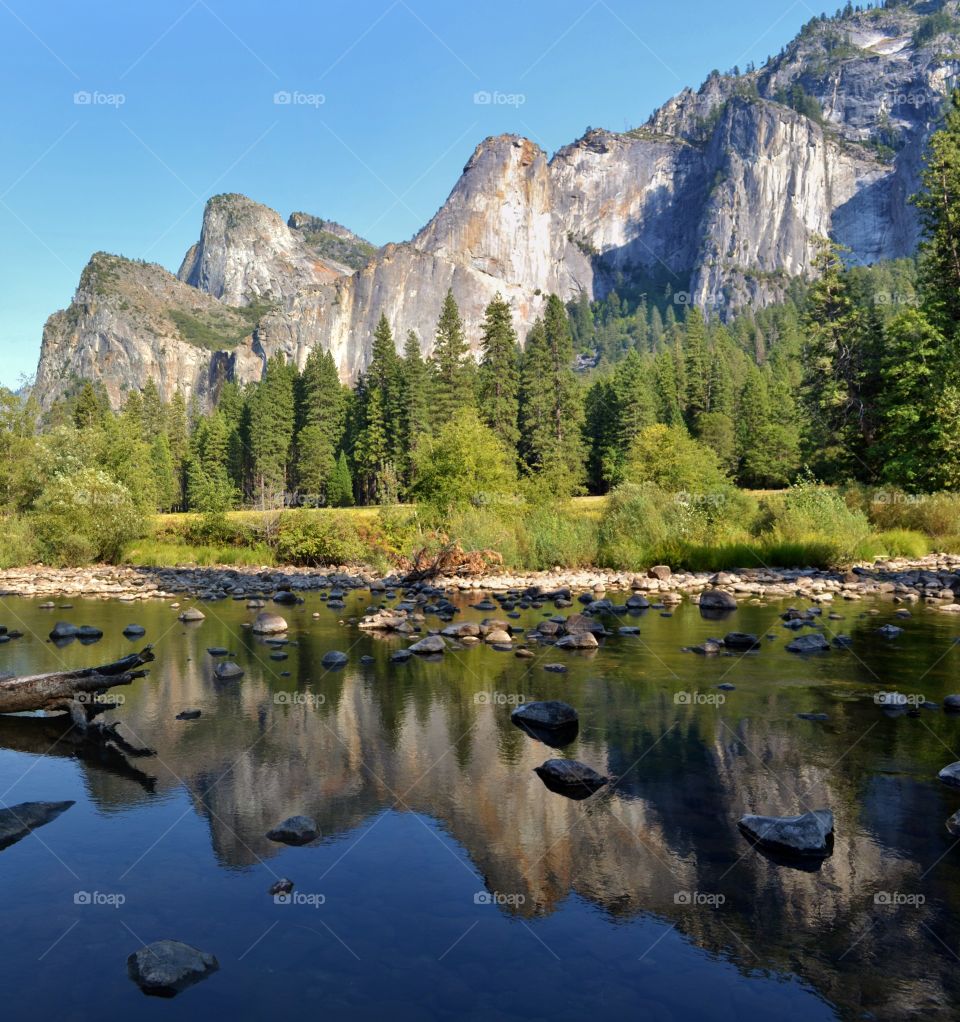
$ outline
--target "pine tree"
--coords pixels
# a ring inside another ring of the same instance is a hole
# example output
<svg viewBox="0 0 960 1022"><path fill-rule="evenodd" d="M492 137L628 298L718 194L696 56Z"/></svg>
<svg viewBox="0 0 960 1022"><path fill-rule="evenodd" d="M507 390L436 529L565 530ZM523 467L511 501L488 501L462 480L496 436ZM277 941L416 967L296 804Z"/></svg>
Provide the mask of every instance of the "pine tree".
<svg viewBox="0 0 960 1022"><path fill-rule="evenodd" d="M453 420L462 409L475 407L474 376L474 366L470 358L462 321L452 290L448 290L437 325L432 362L434 377L434 427L438 428Z"/></svg>
<svg viewBox="0 0 960 1022"><path fill-rule="evenodd" d="M849 274L844 267L839 247L825 241L815 261L820 275L810 288L806 318L808 340L804 357L805 370L804 395L811 421L810 444L811 463L818 475L826 481L841 481L851 478L870 478L869 460L876 427L880 338L879 325L859 297Z"/></svg>
<svg viewBox="0 0 960 1022"><path fill-rule="evenodd" d="M584 455L582 434L583 406L572 364L573 348L566 311L557 295L550 295L544 318L536 322L527 337L521 373L521 456L529 472L536 474L547 488L557 493L573 493L580 488L584 469Z"/></svg>
<svg viewBox="0 0 960 1022"><path fill-rule="evenodd" d="M262 509L282 504L287 485L295 423L294 388L294 372L281 352L268 359L263 378L250 396L250 450L253 468L255 495Z"/></svg>
<svg viewBox="0 0 960 1022"><path fill-rule="evenodd" d="M706 324L702 313L698 307L690 307L686 315L683 334L684 336L682 354L683 376L685 384L685 412L688 426L695 431L695 426L699 416L709 410L709 385L708 366L710 357L707 347L707 337Z"/></svg>
<svg viewBox="0 0 960 1022"><path fill-rule="evenodd" d="M336 507L353 506L353 483L345 451L341 450L337 459L335 471L328 485L327 495L329 504Z"/></svg>
<svg viewBox="0 0 960 1022"><path fill-rule="evenodd" d="M145 439L151 440L165 430L166 422L166 410L158 389L153 379L148 379L141 390L142 412L142 430Z"/></svg>
<svg viewBox="0 0 960 1022"><path fill-rule="evenodd" d="M168 438L164 432L159 432L153 438L150 444L150 463L155 482L156 498L156 510L165 513L171 512L179 505L181 498L181 485L176 472Z"/></svg>
<svg viewBox="0 0 960 1022"><path fill-rule="evenodd" d="M294 473L299 491L311 504L317 505L330 502L327 490L336 469L337 455L344 441L346 417L346 397L332 354L317 347L309 353L296 387L296 418L297 428L294 447Z"/></svg>
<svg viewBox="0 0 960 1022"><path fill-rule="evenodd" d="M404 490L413 483L413 467L416 453L421 445L430 435L431 412L431 381L429 367L423 358L419 338L411 329L406 337L400 371L400 397L399 430L402 455L399 464Z"/></svg>
<svg viewBox="0 0 960 1022"><path fill-rule="evenodd" d="M478 392L481 417L508 449L515 450L519 439L518 417L519 411L520 351L509 305L498 293L486 308L481 335L481 357L478 375Z"/></svg>

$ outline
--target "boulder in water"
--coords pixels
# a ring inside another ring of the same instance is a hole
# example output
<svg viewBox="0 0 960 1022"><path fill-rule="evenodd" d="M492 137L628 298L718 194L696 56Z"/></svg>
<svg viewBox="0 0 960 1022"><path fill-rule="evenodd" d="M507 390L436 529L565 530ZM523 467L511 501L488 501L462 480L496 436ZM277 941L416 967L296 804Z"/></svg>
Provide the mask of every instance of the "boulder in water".
<svg viewBox="0 0 960 1022"><path fill-rule="evenodd" d="M146 946L129 956L127 962L129 975L141 988L144 993L164 997L172 997L187 987L201 980L220 967L215 956L176 940L164 939Z"/></svg>
<svg viewBox="0 0 960 1022"><path fill-rule="evenodd" d="M258 614L252 625L252 630L255 634L266 635L280 634L288 632L288 623L282 616L267 612L263 612Z"/></svg>
<svg viewBox="0 0 960 1022"><path fill-rule="evenodd" d="M544 784L549 790L575 800L581 800L589 797L608 783L608 778L600 774L587 765L575 760L551 759L534 769Z"/></svg>
<svg viewBox="0 0 960 1022"><path fill-rule="evenodd" d="M808 654L829 651L830 645L821 633L815 632L802 635L793 640L785 647L787 651L800 654Z"/></svg>
<svg viewBox="0 0 960 1022"><path fill-rule="evenodd" d="M763 847L788 855L825 857L832 853L834 822L832 811L825 809L808 812L798 816L781 817L752 815L745 815L738 822L738 826L750 840Z"/></svg>
<svg viewBox="0 0 960 1022"><path fill-rule="evenodd" d="M298 815L286 819L268 832L266 836L273 841L293 845L303 845L320 838L320 827L313 818L303 815Z"/></svg>
<svg viewBox="0 0 960 1022"><path fill-rule="evenodd" d="M214 673L217 680L222 681L236 680L243 676L244 672L242 668L232 661L224 661L216 665Z"/></svg>

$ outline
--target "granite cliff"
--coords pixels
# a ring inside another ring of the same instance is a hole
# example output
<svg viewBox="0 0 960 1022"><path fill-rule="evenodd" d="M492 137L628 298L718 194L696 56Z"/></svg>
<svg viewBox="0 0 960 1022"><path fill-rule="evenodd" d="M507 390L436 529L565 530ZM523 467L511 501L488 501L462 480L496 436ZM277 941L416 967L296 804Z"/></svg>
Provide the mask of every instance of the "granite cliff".
<svg viewBox="0 0 960 1022"><path fill-rule="evenodd" d="M504 134L480 143L440 211L411 241L377 249L341 226L300 212L285 221L272 210L237 194L213 197L206 206L199 242L189 250L176 278L155 266L120 301L108 285L92 306L82 285L69 310L53 315L45 328L36 392L47 407L80 378L101 379L115 402L151 374L168 397L178 385L209 403L224 378L259 379L265 359L278 350L300 364L317 344L332 351L346 381L364 369L376 321L385 313L399 339L415 329L428 353L443 296L452 287L475 345L484 307L498 290L511 302L521 337L539 313L550 291L568 298L641 288L652 279L671 288L678 303L692 302L725 317L746 305L776 301L790 277L809 275L817 237L827 234L850 249L850 259L863 263L911 255L918 241L917 218L907 199L917 190L925 142L941 121L943 104L960 70L960 2L912 2L810 22L795 40L762 67L712 74L698 91L686 89L655 112L643 126L623 134L592 129L551 157L528 139ZM217 346L217 329L183 329L192 307L221 324L225 342Z"/></svg>

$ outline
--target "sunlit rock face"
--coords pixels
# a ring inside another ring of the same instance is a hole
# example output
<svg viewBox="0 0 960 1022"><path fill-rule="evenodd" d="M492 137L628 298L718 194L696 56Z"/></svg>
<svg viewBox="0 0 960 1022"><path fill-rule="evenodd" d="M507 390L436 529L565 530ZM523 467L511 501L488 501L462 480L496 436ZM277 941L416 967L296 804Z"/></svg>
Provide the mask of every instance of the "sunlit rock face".
<svg viewBox="0 0 960 1022"><path fill-rule="evenodd" d="M69 310L52 316L45 331L36 392L45 407L83 378L103 381L114 404L150 375L168 398L177 387L209 407L224 380L259 380L267 358L279 351L300 365L315 346L332 352L345 381L354 380L369 358L374 328L384 314L400 344L412 329L428 354L444 295L452 289L476 351L484 307L498 291L510 302L521 338L543 309L547 295L599 297L614 289L670 288L677 296L722 317L780 299L791 278L809 276L819 237L831 236L850 250L850 259L861 264L913 254L919 237L916 212L907 199L917 191L925 143L942 120L943 104L959 69L960 30L932 36L923 31L928 5L918 3L812 23L768 65L736 74L713 74L698 91L685 89L653 114L644 126L623 134L593 129L551 157L529 139L503 134L480 143L439 212L411 241L376 249L341 226L307 214L281 215L241 195L216 196L207 203L199 240L187 253L177 278L203 302L213 299L225 309L243 309L247 331L193 328L182 315L158 329L150 310L160 302L182 307L184 297L171 298L173 276L159 269L109 315L102 305L94 312L79 292ZM109 280L101 299L115 293ZM957 2L943 6L956 16Z"/></svg>

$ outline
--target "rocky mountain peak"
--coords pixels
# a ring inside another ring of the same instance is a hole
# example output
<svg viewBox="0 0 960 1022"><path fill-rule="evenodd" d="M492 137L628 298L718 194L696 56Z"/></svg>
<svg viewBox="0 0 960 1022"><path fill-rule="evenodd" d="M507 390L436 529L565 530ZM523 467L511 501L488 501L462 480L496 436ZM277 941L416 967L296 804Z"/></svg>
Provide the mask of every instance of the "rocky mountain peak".
<svg viewBox="0 0 960 1022"><path fill-rule="evenodd" d="M212 197L205 206L200 239L187 253L178 273L180 280L235 306L284 302L303 287L320 286L350 272L349 268L323 258L314 251L300 232L291 229L277 212L242 195L226 194Z"/></svg>
<svg viewBox="0 0 960 1022"><path fill-rule="evenodd" d="M910 2L812 19L792 42L762 66L712 72L698 89L684 89L635 130L618 133L593 128L551 158L531 140L511 133L487 138L476 147L439 212L408 242L377 249L339 224L302 212L288 218L241 195L215 196L206 206L199 242L187 253L177 279L163 271L95 256L79 289L97 296L94 308L80 292L69 310L50 318L36 388L47 403L63 390L59 369L136 384L148 362L159 370L173 341L186 346L173 378L193 393L211 395L224 372L241 381L259 378L265 358L278 351L300 364L317 345L332 352L346 381L366 367L376 322L385 314L399 340L413 329L428 353L444 296L452 290L475 348L485 305L499 291L509 302L522 338L553 291L565 299L641 293L654 281L723 318L747 304L762 305L780 299L791 276L809 275L818 236L828 235L849 248L852 261L866 263L913 254L919 226L908 197L917 190L926 141L942 120L943 103L960 74L960 0ZM117 301L105 358L101 316L105 301ZM199 319L201 327L156 313L159 305ZM203 304L191 312L190 297Z"/></svg>

